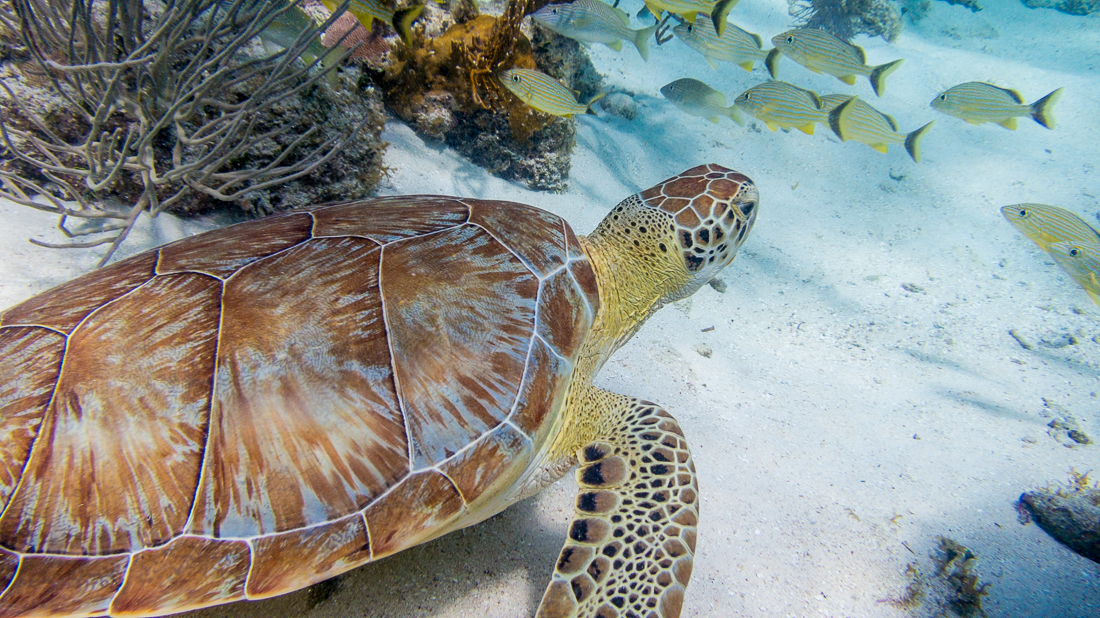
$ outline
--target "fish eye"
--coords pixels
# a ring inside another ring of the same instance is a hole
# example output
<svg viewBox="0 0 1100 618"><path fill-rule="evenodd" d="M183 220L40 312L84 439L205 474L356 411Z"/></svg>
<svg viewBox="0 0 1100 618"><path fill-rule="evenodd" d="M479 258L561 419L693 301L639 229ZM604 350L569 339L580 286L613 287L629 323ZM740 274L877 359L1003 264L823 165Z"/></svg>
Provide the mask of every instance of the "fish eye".
<svg viewBox="0 0 1100 618"><path fill-rule="evenodd" d="M694 31L694 26L693 24L689 24L687 27L687 30L689 33Z"/></svg>
<svg viewBox="0 0 1100 618"><path fill-rule="evenodd" d="M794 37L792 36L788 36L786 40L787 43L793 43Z"/></svg>
<svg viewBox="0 0 1100 618"><path fill-rule="evenodd" d="M514 75L510 78L515 82L519 82L520 80L520 76L518 75Z"/></svg>
<svg viewBox="0 0 1100 618"><path fill-rule="evenodd" d="M551 13L556 15L558 13L558 9L556 8L552 8L551 11Z"/></svg>
<svg viewBox="0 0 1100 618"><path fill-rule="evenodd" d="M1027 209L1020 209L1019 212L1019 216L1022 217L1027 217L1029 213L1028 213Z"/></svg>
<svg viewBox="0 0 1100 618"><path fill-rule="evenodd" d="M1076 247L1072 247L1068 252L1070 256L1075 257L1079 257L1080 255L1080 249Z"/></svg>
<svg viewBox="0 0 1100 618"><path fill-rule="evenodd" d="M942 94L941 94L939 98L941 102L942 100L944 103L947 99L948 98L946 93Z"/></svg>

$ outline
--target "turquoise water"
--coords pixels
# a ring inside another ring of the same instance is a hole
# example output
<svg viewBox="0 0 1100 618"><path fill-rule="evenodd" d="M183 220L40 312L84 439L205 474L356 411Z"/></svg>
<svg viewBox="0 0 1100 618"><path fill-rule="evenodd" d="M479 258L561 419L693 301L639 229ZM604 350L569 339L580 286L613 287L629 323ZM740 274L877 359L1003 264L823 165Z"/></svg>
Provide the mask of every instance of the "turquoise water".
<svg viewBox="0 0 1100 618"><path fill-rule="evenodd" d="M860 143L843 143L821 125L813 136L687 116L659 95L661 85L692 76L733 98L768 77L762 66L750 73L726 63L716 70L678 40L653 47L647 63L628 45L620 54L598 44L588 51L607 88L628 93L638 108L633 120L607 114L577 118L577 144L567 193L541 194L490 176L443 146L424 142L399 121L387 125L389 177L380 194L433 193L520 201L562 214L580 234L590 231L617 201L692 166L713 161L753 177L762 192L758 222L740 255L724 273L725 293L708 288L659 312L605 367L598 385L658 402L680 420L697 460L702 498L698 553L682 616L950 616L950 586L936 572L938 537L950 538L977 555L970 572L988 587L981 603L988 616L1090 617L1100 615L1100 566L1070 552L1036 527L1019 523L1014 503L1020 494L1099 467L1100 310L1053 262L1000 217L1001 205L1036 201L1066 207L1097 226L1100 87L1100 16L1073 16L1003 0L976 12L937 1L919 23L906 22L896 42L857 36L870 64L906 59L878 98L864 77L851 86L783 59L779 78L819 93L853 93L894 117L904 133L935 119L917 165L896 145L883 155ZM196 612L204 616L533 616L571 517L575 485L568 477L538 497L478 526L346 574L335 587ZM27 236L48 238L52 219L3 204L0 305L6 307L89 269L95 256L42 249L25 244ZM1018 90L1027 102L1064 87L1053 132L1025 118L1015 132L990 124L974 126L931 109L929 101L948 87L975 79ZM792 26L785 0L740 0L729 19L766 40ZM139 228L129 252L217 225L209 220L179 223L165 217ZM1095 443L1074 448L1050 423L1068 415ZM916 580L925 596L908 606L899 602ZM633 15L642 3L623 0L622 7Z"/></svg>

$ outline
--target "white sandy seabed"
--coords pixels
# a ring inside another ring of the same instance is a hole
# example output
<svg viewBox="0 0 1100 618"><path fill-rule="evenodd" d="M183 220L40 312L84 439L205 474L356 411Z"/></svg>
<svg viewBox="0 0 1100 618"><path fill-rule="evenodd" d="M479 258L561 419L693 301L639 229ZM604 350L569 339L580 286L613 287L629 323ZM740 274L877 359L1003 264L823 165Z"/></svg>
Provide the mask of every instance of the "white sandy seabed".
<svg viewBox="0 0 1100 618"><path fill-rule="evenodd" d="M620 54L598 45L589 53L609 87L634 93L639 112L632 121L606 114L580 118L569 189L561 195L534 192L495 178L440 145L427 144L396 121L387 127L389 177L383 194L433 193L515 200L567 216L578 232L589 232L616 201L697 164L713 162L740 170L756 180L762 196L758 223L736 261L724 272L725 294L708 287L659 313L606 367L597 381L604 387L661 403L679 419L694 449L703 499L697 558L684 617L876 617L953 615L946 584L933 559L942 535L975 553L970 570L987 587L982 603L987 616L1063 618L1100 616L1100 566L1071 553L1035 526L1020 524L1014 505L1021 492L1100 467L1100 309L1040 251L1000 217L999 206L1030 201L1062 205L1094 220L1099 196L1100 19L1026 8L1016 0L1003 0L977 13L938 1L920 24L909 24L894 44L859 36L871 64L906 58L879 99L864 79L852 87L783 59L780 77L816 91L856 93L896 118L903 132L937 120L923 143L923 162L915 165L899 147L884 155L858 143L841 143L827 131L778 133L686 116L659 95L660 86L680 77L695 77L733 97L767 77L761 66L750 74L728 64L716 71L678 40L654 48L647 64L628 46ZM335 583L271 600L196 611L195 616L339 618L356 616L512 618L533 615L564 538L575 490L571 477L486 523L347 574ZM8 306L90 269L94 255L34 248L27 237L58 241L51 218L10 204L0 204L0 306ZM993 125L973 126L933 111L927 104L940 90L973 79L1019 89L1028 102L1064 86L1054 132L1023 118L1017 132ZM784 0L741 0L730 20L768 39L791 24ZM163 217L143 225L126 248L129 254L215 225ZM1047 426L1069 413L1095 443L1068 449ZM924 593L908 607L896 601L919 586Z"/></svg>

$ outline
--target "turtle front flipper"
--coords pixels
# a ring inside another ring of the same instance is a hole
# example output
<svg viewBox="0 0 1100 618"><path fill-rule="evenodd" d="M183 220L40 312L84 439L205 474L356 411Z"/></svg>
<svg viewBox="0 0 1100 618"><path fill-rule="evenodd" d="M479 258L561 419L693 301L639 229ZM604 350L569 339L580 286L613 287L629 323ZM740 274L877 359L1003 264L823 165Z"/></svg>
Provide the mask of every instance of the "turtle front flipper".
<svg viewBox="0 0 1100 618"><path fill-rule="evenodd" d="M632 616L679 617L692 568L698 517L698 490L695 471L686 440L676 420L658 405L592 388L593 394L610 425L600 438L583 446L576 454L580 464L575 474L580 488L567 538L536 618L606 618Z"/></svg>

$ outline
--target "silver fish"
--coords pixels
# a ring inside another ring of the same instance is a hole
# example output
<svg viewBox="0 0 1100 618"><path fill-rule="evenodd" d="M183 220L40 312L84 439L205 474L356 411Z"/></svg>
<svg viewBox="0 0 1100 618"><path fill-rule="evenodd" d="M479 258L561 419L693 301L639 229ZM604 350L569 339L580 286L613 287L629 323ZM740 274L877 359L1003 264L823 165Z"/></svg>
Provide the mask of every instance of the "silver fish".
<svg viewBox="0 0 1100 618"><path fill-rule="evenodd" d="M690 78L682 78L663 86L660 91L664 97L672 102L680 109L690 115L706 118L715 123L719 123L719 117L724 116L728 117L741 126L746 122L737 106L728 105L725 95L700 81Z"/></svg>
<svg viewBox="0 0 1100 618"><path fill-rule="evenodd" d="M731 62L740 66L747 71L752 71L754 62L766 60L770 50L762 49L763 42L760 36L746 31L731 23L727 23L724 34L719 37L710 19L701 19L693 23L683 22L673 28L674 34L687 45L703 55L712 68L718 69L717 61Z"/></svg>
<svg viewBox="0 0 1100 618"><path fill-rule="evenodd" d="M599 0L576 0L566 4L548 4L537 11L531 16L535 21L560 35L585 43L602 43L619 52L622 48L622 41L627 40L633 43L644 60L649 60L648 40L657 29L657 25L635 30L629 27L630 22L628 14Z"/></svg>

